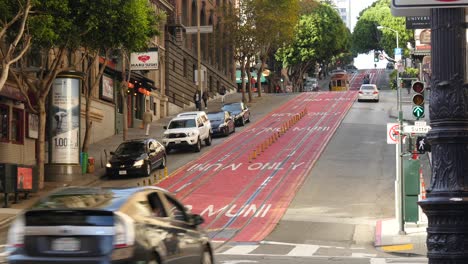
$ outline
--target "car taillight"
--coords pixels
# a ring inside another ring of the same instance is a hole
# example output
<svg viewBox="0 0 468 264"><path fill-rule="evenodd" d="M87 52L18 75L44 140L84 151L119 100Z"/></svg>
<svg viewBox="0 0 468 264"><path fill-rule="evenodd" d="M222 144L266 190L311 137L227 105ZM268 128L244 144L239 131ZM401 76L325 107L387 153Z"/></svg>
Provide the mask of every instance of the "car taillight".
<svg viewBox="0 0 468 264"><path fill-rule="evenodd" d="M363 94L363 91L359 91L359 94Z"/></svg>
<svg viewBox="0 0 468 264"><path fill-rule="evenodd" d="M8 232L8 236L7 241L8 247L15 248L19 248L24 246L25 226L25 224L24 215L19 215L14 221L10 227L9 231Z"/></svg>
<svg viewBox="0 0 468 264"><path fill-rule="evenodd" d="M125 214L119 212L115 212L114 231L114 248L121 248L128 247L133 245L135 241L135 237L134 222L132 218Z"/></svg>
<svg viewBox="0 0 468 264"><path fill-rule="evenodd" d="M379 92L378 91L374 91L373 94L379 94Z"/></svg>

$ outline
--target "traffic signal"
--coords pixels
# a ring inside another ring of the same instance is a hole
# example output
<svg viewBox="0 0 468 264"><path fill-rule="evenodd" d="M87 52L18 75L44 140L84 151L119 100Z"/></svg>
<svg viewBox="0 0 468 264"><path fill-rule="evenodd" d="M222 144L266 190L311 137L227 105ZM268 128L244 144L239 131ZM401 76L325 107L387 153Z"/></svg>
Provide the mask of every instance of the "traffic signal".
<svg viewBox="0 0 468 264"><path fill-rule="evenodd" d="M424 110L425 112L424 105L425 101L424 96L425 84L419 81L415 81L411 84L411 88L415 93L412 98L413 106L412 112L414 117L418 119L423 117L424 115Z"/></svg>
<svg viewBox="0 0 468 264"><path fill-rule="evenodd" d="M379 57L380 53L379 52L375 52L374 50L374 62L379 62Z"/></svg>
<svg viewBox="0 0 468 264"><path fill-rule="evenodd" d="M427 140L428 139L424 136L418 136L416 142L416 147L417 151L419 154L423 154L426 152L431 152L431 146Z"/></svg>

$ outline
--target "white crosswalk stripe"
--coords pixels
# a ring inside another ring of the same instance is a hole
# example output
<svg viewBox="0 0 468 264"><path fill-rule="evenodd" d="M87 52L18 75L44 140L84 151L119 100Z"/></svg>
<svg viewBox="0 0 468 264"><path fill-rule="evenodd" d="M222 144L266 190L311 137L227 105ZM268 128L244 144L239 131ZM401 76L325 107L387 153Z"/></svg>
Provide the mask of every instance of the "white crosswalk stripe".
<svg viewBox="0 0 468 264"><path fill-rule="evenodd" d="M342 259L350 258L351 259L368 259L370 264L427 264L428 262L427 258L421 257L408 257L388 258L378 257L375 251L373 252L364 248L351 248L328 246L323 245L301 244L287 243L268 241L263 241L257 244L236 244L229 248L220 250L217 254L222 255L251 256L273 256L306 257L318 258L329 257L334 257ZM276 252L284 252L280 254ZM326 253L323 252L324 249Z"/></svg>

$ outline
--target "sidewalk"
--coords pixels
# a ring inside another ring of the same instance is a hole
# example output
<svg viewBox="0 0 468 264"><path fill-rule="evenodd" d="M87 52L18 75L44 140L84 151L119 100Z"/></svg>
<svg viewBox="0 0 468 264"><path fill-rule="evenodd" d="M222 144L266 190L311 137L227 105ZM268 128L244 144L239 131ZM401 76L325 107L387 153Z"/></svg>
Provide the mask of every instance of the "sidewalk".
<svg viewBox="0 0 468 264"><path fill-rule="evenodd" d="M402 253L406 254L426 256L427 252L426 242L427 234L426 230L427 228L427 223L415 224L405 224L405 229L406 234L402 235L398 234L398 224L396 219L387 219L385 220L380 220L376 223L375 236L375 241L374 245L376 248L388 253Z"/></svg>

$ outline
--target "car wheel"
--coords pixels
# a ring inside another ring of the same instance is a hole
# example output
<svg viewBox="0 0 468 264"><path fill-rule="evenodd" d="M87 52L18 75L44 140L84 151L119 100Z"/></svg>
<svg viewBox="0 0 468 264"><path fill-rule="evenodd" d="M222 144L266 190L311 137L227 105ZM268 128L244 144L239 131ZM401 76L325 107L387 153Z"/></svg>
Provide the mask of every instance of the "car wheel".
<svg viewBox="0 0 468 264"><path fill-rule="evenodd" d="M356 101L361 102L361 100L359 99Z"/></svg>
<svg viewBox="0 0 468 264"><path fill-rule="evenodd" d="M200 263L205 264L212 264L213 262L212 263L212 258L211 254L209 250L205 249L205 251L203 253L202 258L202 262Z"/></svg>
<svg viewBox="0 0 468 264"><path fill-rule="evenodd" d="M151 174L151 165L149 161L147 163L146 161L145 170L145 176L150 176Z"/></svg>
<svg viewBox="0 0 468 264"><path fill-rule="evenodd" d="M201 150L201 141L199 137L196 144L194 147L195 152L200 152Z"/></svg>
<svg viewBox="0 0 468 264"><path fill-rule="evenodd" d="M243 118L242 116L240 123L241 121L241 126L244 126L245 124L244 116Z"/></svg>
<svg viewBox="0 0 468 264"><path fill-rule="evenodd" d="M224 130L224 136L227 137L230 133L230 131L229 126L226 126Z"/></svg>
<svg viewBox="0 0 468 264"><path fill-rule="evenodd" d="M162 169L166 167L166 156L162 156L164 157L162 158L160 168Z"/></svg>
<svg viewBox="0 0 468 264"><path fill-rule="evenodd" d="M171 152L172 148L168 147L164 148L166 149L166 154L169 154Z"/></svg>
<svg viewBox="0 0 468 264"><path fill-rule="evenodd" d="M154 255L149 258L152 258L144 262L147 264L160 264L159 257L155 255Z"/></svg>
<svg viewBox="0 0 468 264"><path fill-rule="evenodd" d="M206 146L210 146L211 144L212 139L211 134L209 134L207 139L205 139L205 144Z"/></svg>

